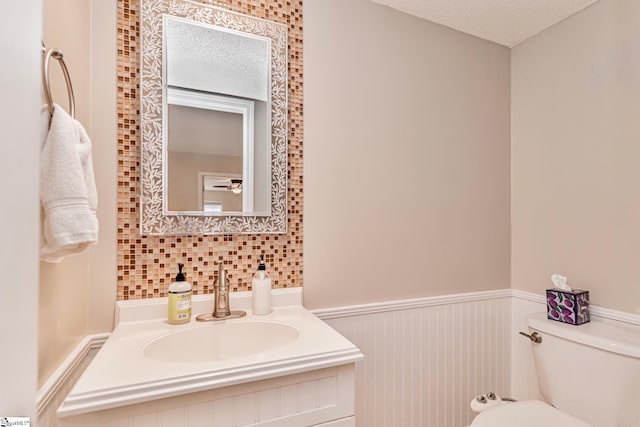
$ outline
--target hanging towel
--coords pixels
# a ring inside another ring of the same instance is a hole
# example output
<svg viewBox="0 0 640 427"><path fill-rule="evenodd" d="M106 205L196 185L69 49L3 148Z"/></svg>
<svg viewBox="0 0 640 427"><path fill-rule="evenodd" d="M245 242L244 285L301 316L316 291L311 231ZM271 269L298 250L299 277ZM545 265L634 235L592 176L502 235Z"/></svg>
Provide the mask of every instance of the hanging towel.
<svg viewBox="0 0 640 427"><path fill-rule="evenodd" d="M40 196L42 211L42 227L40 253L41 260L49 262L59 262L67 255L79 253L98 241L98 222L96 214L97 204L97 194L94 177L91 153L91 142L83 126L58 105L54 105L54 112L49 125L49 111L44 107L41 120L44 135L40 161Z"/></svg>

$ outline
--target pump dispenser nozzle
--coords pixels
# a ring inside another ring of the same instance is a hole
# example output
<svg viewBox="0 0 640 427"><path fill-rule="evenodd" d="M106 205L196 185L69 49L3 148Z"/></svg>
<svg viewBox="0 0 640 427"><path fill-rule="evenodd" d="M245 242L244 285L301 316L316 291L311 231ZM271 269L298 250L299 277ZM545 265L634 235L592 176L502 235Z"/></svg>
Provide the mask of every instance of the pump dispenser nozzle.
<svg viewBox="0 0 640 427"><path fill-rule="evenodd" d="M180 263L178 264L179 270L179 271L175 279L176 282L181 282L187 280L185 279L185 275L182 271L184 264Z"/></svg>

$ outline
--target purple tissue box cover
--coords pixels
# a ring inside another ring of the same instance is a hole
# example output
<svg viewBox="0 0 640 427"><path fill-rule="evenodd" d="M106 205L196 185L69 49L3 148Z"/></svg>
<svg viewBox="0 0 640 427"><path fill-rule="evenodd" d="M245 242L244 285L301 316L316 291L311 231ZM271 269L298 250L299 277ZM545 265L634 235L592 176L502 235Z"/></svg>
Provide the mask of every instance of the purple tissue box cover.
<svg viewBox="0 0 640 427"><path fill-rule="evenodd" d="M575 289L569 292L553 288L553 289L546 289L547 313L548 320L549 319L574 325L579 325L590 321L589 306L589 291Z"/></svg>

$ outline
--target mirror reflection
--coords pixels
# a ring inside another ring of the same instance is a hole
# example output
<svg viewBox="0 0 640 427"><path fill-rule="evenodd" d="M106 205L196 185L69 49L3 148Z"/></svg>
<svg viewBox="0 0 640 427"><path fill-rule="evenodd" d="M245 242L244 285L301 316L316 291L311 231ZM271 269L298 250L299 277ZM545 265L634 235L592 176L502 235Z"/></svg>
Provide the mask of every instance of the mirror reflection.
<svg viewBox="0 0 640 427"><path fill-rule="evenodd" d="M165 63L166 85L165 128L166 162L166 210L170 213L186 213L204 216L234 214L268 215L270 211L270 152L269 75L270 41L264 38L169 16L165 18L166 30L164 34L166 49Z"/></svg>
<svg viewBox="0 0 640 427"><path fill-rule="evenodd" d="M243 116L239 114L168 104L168 210L173 211L235 212L243 210L242 195L243 169ZM235 192L231 191L232 179L237 180L240 185L235 186Z"/></svg>

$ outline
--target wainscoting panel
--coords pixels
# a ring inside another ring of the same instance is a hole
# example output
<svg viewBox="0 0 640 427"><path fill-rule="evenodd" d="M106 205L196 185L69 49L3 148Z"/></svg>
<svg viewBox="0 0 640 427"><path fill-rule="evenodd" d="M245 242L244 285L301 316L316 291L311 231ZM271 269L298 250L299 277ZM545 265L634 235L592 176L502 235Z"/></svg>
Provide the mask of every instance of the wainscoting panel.
<svg viewBox="0 0 640 427"><path fill-rule="evenodd" d="M389 311L385 304L373 304L333 313L329 310L318 310L317 314L359 347L365 355L364 361L356 363L356 420L358 426L375 427L462 427L470 423L474 415L469 409L469 402L476 395L490 391L503 395L510 395L511 307L510 290L465 295L461 298L441 297L412 300L411 304L388 303L394 308Z"/></svg>
<svg viewBox="0 0 640 427"><path fill-rule="evenodd" d="M335 422L336 426L353 426L354 402L354 367L352 363L344 365L264 380L240 384L136 404L62 418L58 421L60 427L227 427L255 426L268 427L291 427L314 426Z"/></svg>
<svg viewBox="0 0 640 427"><path fill-rule="evenodd" d="M87 335L65 360L38 392L37 401L37 425L44 427L58 427L58 420L56 411L86 368L93 359L95 355L107 339L109 334Z"/></svg>

